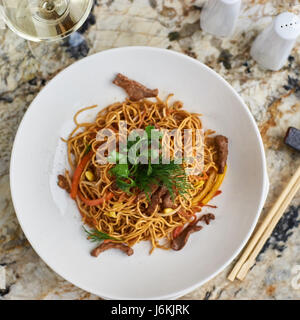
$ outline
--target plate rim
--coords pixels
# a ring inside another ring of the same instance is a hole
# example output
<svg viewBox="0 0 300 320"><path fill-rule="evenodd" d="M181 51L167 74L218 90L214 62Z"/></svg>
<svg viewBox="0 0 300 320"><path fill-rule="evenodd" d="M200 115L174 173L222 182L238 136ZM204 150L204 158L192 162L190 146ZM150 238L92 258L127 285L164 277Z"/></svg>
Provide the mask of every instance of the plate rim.
<svg viewBox="0 0 300 320"><path fill-rule="evenodd" d="M213 278L225 269L238 255L248 241L257 223L264 205L269 188L269 181L267 171L267 165L264 147L260 133L256 122L248 107L242 98L232 86L218 73L200 61L179 52L162 48L142 46L128 46L124 47L114 48L98 52L73 63L62 70L57 74L40 90L27 109L19 125L15 136L11 153L9 175L10 173L10 191L14 209L16 216L24 234L33 249L46 265L57 274L75 286L83 290L108 300L112 299L119 300L139 300L143 299L150 300L155 300L176 299L198 288ZM62 274L55 269L47 260L44 255L30 239L30 232L24 229L20 212L20 208L17 209L17 201L14 192L14 175L13 170L15 158L17 141L20 139L20 133L27 119L30 115L33 109L32 107L37 99L52 81L54 81L59 77L63 77L65 73L83 63L87 60L99 55L106 54L118 51L136 51L141 50L161 52L163 54L169 54L177 56L199 65L222 82L240 102L240 107L243 108L252 124L257 140L259 146L263 177L262 176L263 188L263 192L261 193L257 211L255 217L247 234L239 246L227 260L227 261L223 264L213 273L205 279L172 294L167 294L148 298L140 297L135 297L131 298L115 295L111 297L106 296L101 293L86 287L73 280L70 280L68 276Z"/></svg>

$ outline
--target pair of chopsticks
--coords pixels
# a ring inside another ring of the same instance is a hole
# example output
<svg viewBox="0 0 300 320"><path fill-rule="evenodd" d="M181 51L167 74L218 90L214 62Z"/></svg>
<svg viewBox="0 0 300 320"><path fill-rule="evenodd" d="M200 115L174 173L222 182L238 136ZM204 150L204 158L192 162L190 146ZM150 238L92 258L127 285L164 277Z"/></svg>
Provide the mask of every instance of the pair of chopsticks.
<svg viewBox="0 0 300 320"><path fill-rule="evenodd" d="M240 280L244 280L250 268L254 265L256 258L260 252L268 238L271 236L272 232L288 206L300 187L300 166L292 177L287 185L280 195L278 199L273 206L266 216L261 224L253 234L252 236L228 277L229 280L232 281L236 278Z"/></svg>

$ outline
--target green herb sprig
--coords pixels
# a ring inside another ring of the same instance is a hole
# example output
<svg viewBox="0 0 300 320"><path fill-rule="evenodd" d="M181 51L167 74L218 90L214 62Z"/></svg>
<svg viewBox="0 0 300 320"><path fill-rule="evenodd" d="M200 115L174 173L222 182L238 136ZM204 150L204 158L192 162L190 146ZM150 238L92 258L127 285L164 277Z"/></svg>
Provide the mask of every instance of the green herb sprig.
<svg viewBox="0 0 300 320"><path fill-rule="evenodd" d="M95 229L94 229L91 231L89 231L83 227L83 228L86 233L88 237L87 238L92 242L100 242L104 240L110 239L111 240L119 240L117 239L112 237L105 233L99 231Z"/></svg>
<svg viewBox="0 0 300 320"><path fill-rule="evenodd" d="M176 164L173 160L168 164L162 164L162 158L159 152L155 154L151 154L151 150L147 149L145 156L149 159L148 164L120 164L116 164L109 172L116 177L116 183L119 188L127 193L131 193L131 189L136 186L140 191L144 191L148 199L152 185L164 185L168 190L172 198L174 199L175 191L182 195L186 194L190 186L186 176L185 170L181 164ZM138 137L135 142L131 141L128 141L127 146L127 150L132 147L136 146L136 150L138 144L143 142L144 138L150 146L151 142L151 138L162 138L162 133L157 131L151 131L156 128L153 126L147 126L145 129L146 133L146 137L142 138ZM115 151L110 155L109 160L119 161L124 155ZM151 164L151 159L158 157L160 162L157 164ZM159 143L159 148L161 148L161 143Z"/></svg>

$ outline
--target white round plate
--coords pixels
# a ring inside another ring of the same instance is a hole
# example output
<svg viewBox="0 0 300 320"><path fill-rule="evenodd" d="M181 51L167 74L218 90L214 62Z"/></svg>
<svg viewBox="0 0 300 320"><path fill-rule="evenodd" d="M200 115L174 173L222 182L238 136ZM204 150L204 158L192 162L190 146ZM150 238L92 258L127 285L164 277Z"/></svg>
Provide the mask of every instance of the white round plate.
<svg viewBox="0 0 300 320"><path fill-rule="evenodd" d="M57 75L37 96L26 113L17 133L12 154L10 171L12 196L16 212L23 231L37 253L54 271L78 287L107 299L169 299L183 295L196 288L210 279L228 265L244 246L254 228L263 205L268 187L264 150L258 129L247 107L229 84L213 71L196 60L172 51L147 47L128 47L105 51L86 58L72 65ZM97 258L90 256L90 251L95 245L87 240L80 222L79 213L67 193L56 186L56 174L62 172L64 166L63 151L60 146L60 137L66 135L75 112L82 107L96 104L100 105L98 110L114 102L123 100L126 96L122 89L112 84L112 80L119 71L151 88L159 88L161 98L165 98L168 93L175 93L175 99L183 101L185 109L203 114L202 120L205 128L213 129L229 138L229 155L227 176L222 187L223 193L211 202L219 207L213 210L216 220L199 232L192 235L183 250L177 252L172 250L166 251L157 249L150 257L149 253L150 245L144 241L134 247L135 254L129 257L116 250L110 250L102 254Z"/></svg>

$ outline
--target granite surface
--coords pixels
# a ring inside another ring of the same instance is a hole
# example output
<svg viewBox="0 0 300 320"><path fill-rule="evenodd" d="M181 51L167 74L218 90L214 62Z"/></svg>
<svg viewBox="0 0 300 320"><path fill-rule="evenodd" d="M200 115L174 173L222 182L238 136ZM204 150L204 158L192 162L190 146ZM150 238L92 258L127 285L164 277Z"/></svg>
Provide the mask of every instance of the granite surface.
<svg viewBox="0 0 300 320"><path fill-rule="evenodd" d="M262 215L269 209L294 171L300 164L300 156L282 143L282 138L288 126L300 127L300 43L298 42L284 68L277 72L264 71L250 58L249 49L254 38L271 20L274 15L287 10L300 14L300 4L298 0L244 0L242 12L235 34L229 39L218 39L201 31L199 25L199 17L204 0L97 0L93 11L82 28L66 40L38 47L32 46L7 29L0 31L0 299L100 299L75 287L54 273L35 253L24 236L16 218L11 199L9 183L9 162L12 145L17 128L31 101L53 76L70 64L83 57L109 48L133 45L155 46L181 52L199 60L215 70L228 80L244 99L258 124L265 145L270 181L270 192ZM260 254L254 267L243 282L236 281L232 283L226 277L232 265L206 284L181 299L300 299L300 286L296 282L296 276L300 269L300 194L298 194L274 231L272 236Z"/></svg>

